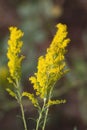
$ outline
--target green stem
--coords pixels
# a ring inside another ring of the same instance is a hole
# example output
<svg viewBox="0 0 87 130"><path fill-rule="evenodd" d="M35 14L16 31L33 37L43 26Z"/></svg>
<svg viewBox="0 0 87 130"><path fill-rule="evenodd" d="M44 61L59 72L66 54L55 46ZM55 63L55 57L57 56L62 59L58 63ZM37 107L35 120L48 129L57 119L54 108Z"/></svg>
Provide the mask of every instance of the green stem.
<svg viewBox="0 0 87 130"><path fill-rule="evenodd" d="M39 114L39 117L37 121L36 130L40 129L39 128L40 121L42 117L42 110Z"/></svg>
<svg viewBox="0 0 87 130"><path fill-rule="evenodd" d="M45 130L46 122L47 122L47 118L49 110L49 106L48 105L45 113L43 124L42 129L43 130ZM53 88L52 86L49 94L48 101L48 103L51 98L51 96Z"/></svg>
<svg viewBox="0 0 87 130"><path fill-rule="evenodd" d="M24 110L22 102L22 98L19 86L19 82L17 80L16 82L17 88L17 92L18 98L17 99L20 106L22 117L23 122L24 126L24 130L27 130L27 127L25 117Z"/></svg>
<svg viewBox="0 0 87 130"><path fill-rule="evenodd" d="M22 103L22 101L20 101L20 105L22 117L24 126L24 129L27 130L27 127L25 118L24 111Z"/></svg>
<svg viewBox="0 0 87 130"><path fill-rule="evenodd" d="M40 122L42 118L44 109L45 109L46 101L46 99L44 99L44 103L42 108L40 112L39 113L39 118L37 120L36 129L34 130L38 130L39 128Z"/></svg>
<svg viewBox="0 0 87 130"><path fill-rule="evenodd" d="M46 110L44 120L42 128L42 130L45 130L46 123L48 114L49 108L49 106Z"/></svg>

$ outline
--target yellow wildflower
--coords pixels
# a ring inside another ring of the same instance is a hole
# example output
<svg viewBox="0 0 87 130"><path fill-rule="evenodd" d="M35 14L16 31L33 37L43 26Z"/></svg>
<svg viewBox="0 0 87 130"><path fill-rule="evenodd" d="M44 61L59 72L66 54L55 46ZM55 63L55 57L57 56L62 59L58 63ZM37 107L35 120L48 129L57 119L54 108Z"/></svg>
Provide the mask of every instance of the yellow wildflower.
<svg viewBox="0 0 87 130"><path fill-rule="evenodd" d="M35 85L33 86L36 91L36 95L39 95L42 99L46 98L48 94L50 89L52 88L50 87L53 87L57 80L59 80L64 74L66 72L65 67L66 66L65 59L66 48L67 44L71 41L69 40L71 39L67 38L68 31L67 33L67 26L63 24L60 23L56 26L58 29L50 46L47 50L47 54L45 56L41 56L38 61L37 72L34 76L33 76L28 79Z"/></svg>
<svg viewBox="0 0 87 130"><path fill-rule="evenodd" d="M21 69L20 71L21 67L21 63L24 57L24 56L21 55L20 57L19 55L21 51L21 49L23 42L19 39L23 36L23 32L20 30L16 28L18 27L11 27L9 28L10 32L10 37L8 41L8 50L7 54L8 60L9 58L8 64L10 75L11 77L9 81L11 82L13 80L19 79L18 80L20 79Z"/></svg>

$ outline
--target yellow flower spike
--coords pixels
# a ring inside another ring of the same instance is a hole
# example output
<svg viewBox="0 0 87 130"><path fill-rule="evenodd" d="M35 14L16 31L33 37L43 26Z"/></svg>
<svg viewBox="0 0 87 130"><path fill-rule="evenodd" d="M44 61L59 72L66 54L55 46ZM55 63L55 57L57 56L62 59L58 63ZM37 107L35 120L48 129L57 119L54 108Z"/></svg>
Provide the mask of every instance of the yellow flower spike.
<svg viewBox="0 0 87 130"><path fill-rule="evenodd" d="M10 37L8 41L8 46L7 57L9 61L8 62L9 73L10 75L8 78L9 83L12 83L14 86L13 90L8 88L7 91L11 96L16 98L16 99L19 104L21 111L22 118L24 127L24 130L27 130L27 126L25 118L24 110L22 100L22 93L20 87L21 71L21 65L22 61L24 58L24 56L22 55L20 55L21 50L23 43L21 40L22 36L23 36L23 32L20 30L16 28L18 27L10 27L9 29L10 33Z"/></svg>
<svg viewBox="0 0 87 130"><path fill-rule="evenodd" d="M54 37L52 42L50 46L47 50L47 52L45 56L41 56L38 60L37 73L33 74L35 75L29 78L29 80L35 85L33 86L36 91L36 95L39 95L42 99L46 98L49 93L50 88L54 86L52 85L55 84L57 80L59 80L65 73L66 71L67 73L67 69L64 68L66 67L65 58L66 48L68 44L70 41L69 37L68 39L67 36L68 32L67 31L67 26L64 24L59 23L59 24L56 25L57 29L58 29L55 36Z"/></svg>
<svg viewBox="0 0 87 130"><path fill-rule="evenodd" d="M65 99L63 100L49 100L48 104L46 105L49 106L58 104L62 104L66 103L66 100Z"/></svg>
<svg viewBox="0 0 87 130"><path fill-rule="evenodd" d="M16 28L18 27L11 27L9 28L10 32L10 37L8 41L8 49L7 56L9 60L8 63L9 73L10 71L11 82L13 80L17 80L15 79L19 80L20 79L21 71L21 63L24 58L24 56L20 55L22 56L19 56L21 51L21 46L22 48L23 43L20 39L22 38L23 34L24 33L20 30Z"/></svg>
<svg viewBox="0 0 87 130"><path fill-rule="evenodd" d="M35 95L27 92L23 92L22 95L23 96L30 98L28 99L31 100L31 101L34 106L39 108L38 100L33 96Z"/></svg>
<svg viewBox="0 0 87 130"><path fill-rule="evenodd" d="M9 94L10 95L13 97L17 99L17 96L11 89L7 88L6 90Z"/></svg>

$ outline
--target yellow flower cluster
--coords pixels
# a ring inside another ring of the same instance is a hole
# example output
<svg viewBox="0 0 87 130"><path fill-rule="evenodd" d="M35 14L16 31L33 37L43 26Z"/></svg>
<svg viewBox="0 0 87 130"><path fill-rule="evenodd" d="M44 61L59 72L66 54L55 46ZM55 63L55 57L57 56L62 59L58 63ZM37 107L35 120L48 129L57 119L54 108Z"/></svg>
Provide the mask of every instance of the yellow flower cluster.
<svg viewBox="0 0 87 130"><path fill-rule="evenodd" d="M10 32L10 37L8 41L8 47L9 45L8 49L7 56L9 60L8 63L9 70L11 78L9 78L10 80L9 81L18 79L19 81L20 77L21 71L20 72L21 66L21 61L23 60L24 56L21 55L20 57L19 55L21 51L21 49L23 42L19 39L23 36L23 32L15 27L11 27L9 28Z"/></svg>
<svg viewBox="0 0 87 130"><path fill-rule="evenodd" d="M49 106L59 104L63 103L61 104L66 103L66 102L65 98L64 100L49 100L48 104L46 105Z"/></svg>
<svg viewBox="0 0 87 130"><path fill-rule="evenodd" d="M35 95L27 92L23 92L22 95L23 96L25 96L29 98L29 101L30 99L32 103L35 107L39 107L38 100L33 96Z"/></svg>
<svg viewBox="0 0 87 130"><path fill-rule="evenodd" d="M35 76L32 76L28 79L35 85L33 86L36 91L36 95L39 95L42 99L47 98L47 96L51 88L52 87L53 87L57 80L59 80L64 74L66 72L65 67L66 66L65 59L66 48L67 44L71 41L69 40L71 39L67 38L68 31L67 33L67 26L63 24L60 23L56 26L58 29L50 46L47 50L47 54L45 56L41 56L38 61L37 71L38 72L33 75Z"/></svg>
<svg viewBox="0 0 87 130"><path fill-rule="evenodd" d="M6 90L9 94L11 96L17 99L17 96L11 89L7 88Z"/></svg>

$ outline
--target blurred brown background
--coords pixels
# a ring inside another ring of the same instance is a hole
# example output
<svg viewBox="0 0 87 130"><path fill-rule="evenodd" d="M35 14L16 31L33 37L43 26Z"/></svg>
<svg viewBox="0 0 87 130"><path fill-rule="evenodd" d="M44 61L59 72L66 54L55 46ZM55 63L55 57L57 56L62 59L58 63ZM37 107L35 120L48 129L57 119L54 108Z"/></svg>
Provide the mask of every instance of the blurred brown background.
<svg viewBox="0 0 87 130"><path fill-rule="evenodd" d="M67 99L67 104L52 106L50 109L49 116L46 128L46 130L87 130L87 73L87 0L14 0L0 0L0 130L23 130L23 126L21 122L20 109L15 100L9 96L7 92L5 91L6 87L13 87L8 84L7 77L8 76L7 59L6 55L7 49L7 41L9 36L9 32L8 27L11 26L16 26L20 28L25 34L23 38L24 43L23 47L22 52L26 57L23 62L22 69L22 89L33 92L32 87L27 78L36 71L37 59L40 55L43 55L46 51L46 49L50 44L54 35L55 35L56 29L55 25L60 22L67 24L68 28L69 35L71 42L68 47L68 52L66 56L66 60L69 68L70 68L70 72L61 79L56 85L54 93L54 98L59 99ZM37 115L35 110L30 102L24 99L25 113L28 126L28 130L33 130L35 123L30 117L34 117L36 120Z"/></svg>

